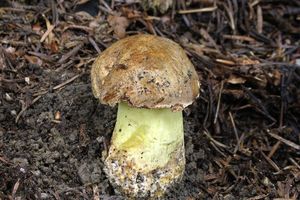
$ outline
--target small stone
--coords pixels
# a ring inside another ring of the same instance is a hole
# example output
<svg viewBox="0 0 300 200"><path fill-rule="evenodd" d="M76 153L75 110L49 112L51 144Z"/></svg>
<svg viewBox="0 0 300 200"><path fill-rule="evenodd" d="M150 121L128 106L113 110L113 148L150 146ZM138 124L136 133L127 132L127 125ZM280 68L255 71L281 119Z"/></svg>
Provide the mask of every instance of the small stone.
<svg viewBox="0 0 300 200"><path fill-rule="evenodd" d="M80 165L77 171L81 181L83 184L94 183L100 180L101 178L101 168L99 164L100 163L84 163Z"/></svg>
<svg viewBox="0 0 300 200"><path fill-rule="evenodd" d="M50 197L49 194L45 193L41 193L41 199L46 199Z"/></svg>
<svg viewBox="0 0 300 200"><path fill-rule="evenodd" d="M264 177L262 181L263 184L268 187L268 186L272 186L273 184L268 177Z"/></svg>
<svg viewBox="0 0 300 200"><path fill-rule="evenodd" d="M73 158L70 158L69 161L70 164L73 164L77 162L77 159Z"/></svg>
<svg viewBox="0 0 300 200"><path fill-rule="evenodd" d="M75 142L77 138L78 132L79 131L75 131L69 134L69 139L71 142Z"/></svg>
<svg viewBox="0 0 300 200"><path fill-rule="evenodd" d="M102 136L100 136L96 138L97 142L99 143L103 143L104 137Z"/></svg>
<svg viewBox="0 0 300 200"><path fill-rule="evenodd" d="M25 169L21 167L20 170L22 173L26 173L26 170Z"/></svg>
<svg viewBox="0 0 300 200"><path fill-rule="evenodd" d="M36 171L31 171L33 175L38 176L42 175L41 174L41 171L39 170L34 170Z"/></svg>
<svg viewBox="0 0 300 200"><path fill-rule="evenodd" d="M55 160L51 158L47 158L45 161L46 164L51 164L55 163Z"/></svg>
<svg viewBox="0 0 300 200"><path fill-rule="evenodd" d="M14 99L7 93L5 93L5 99L8 101L12 101Z"/></svg>
<svg viewBox="0 0 300 200"><path fill-rule="evenodd" d="M17 114L16 110L11 110L11 115L15 115L13 116L17 115Z"/></svg>
<svg viewBox="0 0 300 200"><path fill-rule="evenodd" d="M62 136L56 128L52 128L51 131L52 136L51 140L52 139L49 145L50 148L55 148L60 146L64 146L65 145L64 138Z"/></svg>
<svg viewBox="0 0 300 200"><path fill-rule="evenodd" d="M30 78L29 77L25 77L25 81L29 86L30 82Z"/></svg>
<svg viewBox="0 0 300 200"><path fill-rule="evenodd" d="M70 151L66 150L64 150L66 151L62 153L64 154L62 154L64 158L66 158L70 155Z"/></svg>
<svg viewBox="0 0 300 200"><path fill-rule="evenodd" d="M25 158L13 158L12 161L13 163L18 165L23 168L27 167L29 164L28 160Z"/></svg>
<svg viewBox="0 0 300 200"><path fill-rule="evenodd" d="M90 179L88 169L87 163L83 163L78 169L78 174L80 178L81 182L85 184L85 183L89 183Z"/></svg>
<svg viewBox="0 0 300 200"><path fill-rule="evenodd" d="M51 153L51 158L55 159L56 160L60 158L60 153L57 151L55 151Z"/></svg>

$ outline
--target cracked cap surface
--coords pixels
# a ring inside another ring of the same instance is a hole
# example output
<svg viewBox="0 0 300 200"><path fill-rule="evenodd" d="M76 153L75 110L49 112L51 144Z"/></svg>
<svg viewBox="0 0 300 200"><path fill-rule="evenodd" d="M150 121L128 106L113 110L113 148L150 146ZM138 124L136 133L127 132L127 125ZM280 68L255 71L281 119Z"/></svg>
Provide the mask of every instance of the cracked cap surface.
<svg viewBox="0 0 300 200"><path fill-rule="evenodd" d="M198 76L193 65L190 61L182 48L176 43L168 39L152 35L141 34L128 37L118 41L101 53L92 65L91 75L92 87L94 96L98 98L102 104L106 104L113 106L121 101L126 102L130 105L135 107L150 108L172 108L172 110L181 110L192 103L196 99L199 94L200 84Z"/></svg>

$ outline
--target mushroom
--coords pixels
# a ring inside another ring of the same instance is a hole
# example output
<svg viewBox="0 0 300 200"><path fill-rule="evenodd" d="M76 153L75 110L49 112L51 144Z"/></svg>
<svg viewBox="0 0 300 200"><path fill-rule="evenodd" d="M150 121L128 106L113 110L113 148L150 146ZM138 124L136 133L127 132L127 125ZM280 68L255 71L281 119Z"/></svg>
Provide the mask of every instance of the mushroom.
<svg viewBox="0 0 300 200"><path fill-rule="evenodd" d="M180 180L184 172L185 166L184 135L182 110L189 105L198 97L200 85L198 76L192 64L182 48L172 40L152 35L142 34L128 37L118 41L101 53L92 65L91 74L92 89L95 97L99 99L100 103L112 106L118 105L117 117L116 122L107 156L104 160L104 170L115 191L129 197L161 197L167 189Z"/></svg>

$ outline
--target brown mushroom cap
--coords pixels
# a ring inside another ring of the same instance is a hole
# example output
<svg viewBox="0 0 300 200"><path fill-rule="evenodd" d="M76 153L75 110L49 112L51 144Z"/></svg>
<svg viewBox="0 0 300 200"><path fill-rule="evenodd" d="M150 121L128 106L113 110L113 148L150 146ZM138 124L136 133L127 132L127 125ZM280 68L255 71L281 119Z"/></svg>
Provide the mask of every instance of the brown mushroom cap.
<svg viewBox="0 0 300 200"><path fill-rule="evenodd" d="M193 65L190 61L182 48L174 42L168 39L156 36L143 34L128 37L113 44L99 55L92 66L91 75L92 87L95 97L99 98L100 102L112 106L120 102L126 102L130 105L135 107L152 108L171 108L174 110L180 110L192 103L199 94L200 83L196 72Z"/></svg>

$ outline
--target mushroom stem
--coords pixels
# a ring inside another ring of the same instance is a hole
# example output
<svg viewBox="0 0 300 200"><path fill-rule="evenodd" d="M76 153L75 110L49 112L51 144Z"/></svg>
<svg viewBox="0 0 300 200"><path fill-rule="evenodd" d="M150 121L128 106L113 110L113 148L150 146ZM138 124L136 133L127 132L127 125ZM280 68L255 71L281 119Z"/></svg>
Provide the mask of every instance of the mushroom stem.
<svg viewBox="0 0 300 200"><path fill-rule="evenodd" d="M118 191L132 197L161 196L165 191L169 187L181 177L184 171L185 160L184 151L184 137L182 112L173 112L168 108L157 109L135 108L129 106L125 103L119 103L116 123L112 138L108 156L105 160L105 170L111 182L114 184Z"/></svg>

